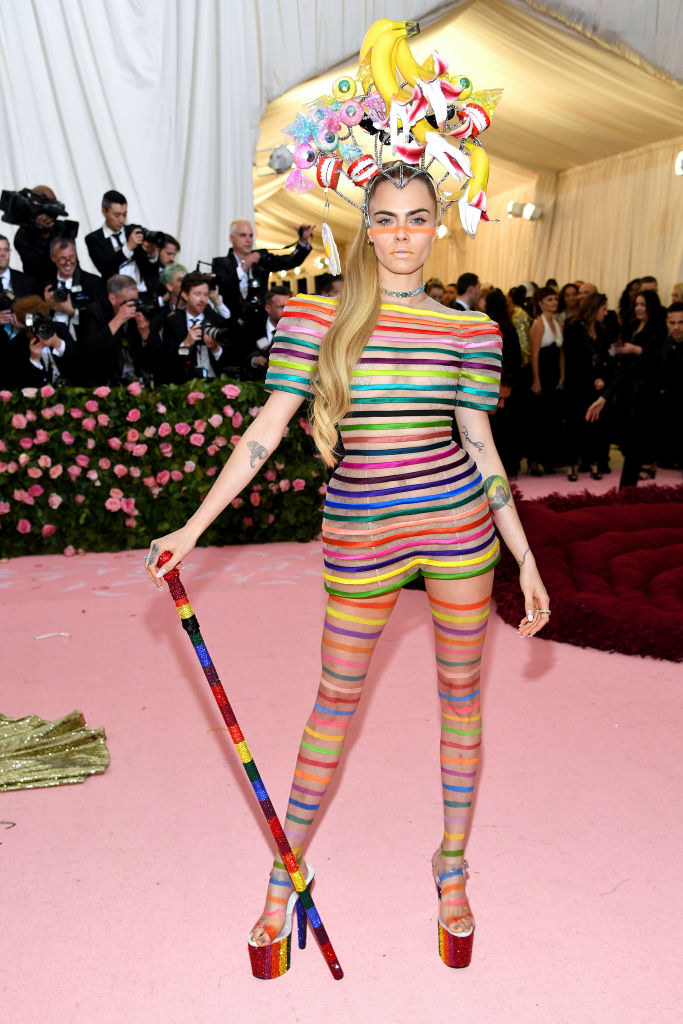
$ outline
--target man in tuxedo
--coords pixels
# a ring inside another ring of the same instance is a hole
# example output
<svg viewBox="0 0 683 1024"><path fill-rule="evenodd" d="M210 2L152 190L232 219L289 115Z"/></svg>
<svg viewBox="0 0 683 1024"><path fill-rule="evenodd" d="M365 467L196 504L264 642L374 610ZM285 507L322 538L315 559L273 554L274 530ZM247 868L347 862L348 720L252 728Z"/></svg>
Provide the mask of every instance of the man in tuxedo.
<svg viewBox="0 0 683 1024"><path fill-rule="evenodd" d="M102 213L104 217L104 224L84 238L91 260L105 281L119 272L120 265L133 257L135 247L143 242L141 231L128 239L125 232L127 212L127 200L123 194L115 190L109 190L102 196ZM127 248L130 239L132 246Z"/></svg>
<svg viewBox="0 0 683 1024"><path fill-rule="evenodd" d="M160 345L159 336L151 330L150 318L137 308L139 295L136 282L128 276L116 274L106 282L106 297L93 302L83 311L79 341L84 360L88 383L92 385L113 385L141 378L152 377L157 369Z"/></svg>
<svg viewBox="0 0 683 1024"><path fill-rule="evenodd" d="M277 286L268 291L265 306L265 317L262 327L261 335L256 342L256 349L251 352L248 359L249 376L256 379L265 379L270 351L273 341L274 334L286 304L291 295L289 289L283 286Z"/></svg>
<svg viewBox="0 0 683 1024"><path fill-rule="evenodd" d="M78 231L78 223L58 220L50 213L39 213L33 223L20 225L14 237L14 246L21 259L24 272L30 275L40 292L50 278L53 269L50 257L50 244L55 237L75 239ZM49 186L39 185L31 190L38 198L56 200L56 195Z"/></svg>
<svg viewBox="0 0 683 1024"><path fill-rule="evenodd" d="M39 387L49 383L53 385L61 381L71 385L81 383L78 348L65 325L56 323L49 318L50 308L39 296L32 294L16 300L15 310L20 330L8 344L2 359L3 366L2 373L3 381L9 388ZM38 323L42 324L43 330L38 332ZM34 321L27 327L26 320ZM45 328L51 328L51 333L46 333Z"/></svg>
<svg viewBox="0 0 683 1024"><path fill-rule="evenodd" d="M10 268L9 264L11 252L10 242L6 236L0 235L0 330L12 338L20 326L13 311L13 305L15 300L29 294L35 294L35 284L30 276L22 272Z"/></svg>
<svg viewBox="0 0 683 1024"><path fill-rule="evenodd" d="M161 360L158 380L171 383L180 383L196 378L214 378L222 374L240 377L244 360L239 338L231 328L230 322L209 307L210 276L197 272L192 272L185 275L181 283L179 308L164 319L161 331Z"/></svg>
<svg viewBox="0 0 683 1024"><path fill-rule="evenodd" d="M49 307L55 321L66 325L73 339L76 340L81 310L94 301L105 297L105 289L101 278L82 270L79 264L74 243L70 239L54 238L50 244L50 254L53 265L53 272L44 290L43 296ZM66 289L67 295L62 299L55 296L55 291Z"/></svg>
<svg viewBox="0 0 683 1024"><path fill-rule="evenodd" d="M478 276L476 274L467 272L460 275L456 283L457 297L452 308L463 311L478 310L482 291Z"/></svg>
<svg viewBox="0 0 683 1024"><path fill-rule="evenodd" d="M274 254L265 249L253 249L254 236L253 227L249 221L241 219L232 222L229 230L231 247L225 257L215 257L212 262L212 273L218 280L220 293L233 321L247 330L255 341L254 329L258 327L267 293L269 275L279 270L293 269L303 263L310 251L313 226L304 224L298 228L299 238L293 251L288 254Z"/></svg>

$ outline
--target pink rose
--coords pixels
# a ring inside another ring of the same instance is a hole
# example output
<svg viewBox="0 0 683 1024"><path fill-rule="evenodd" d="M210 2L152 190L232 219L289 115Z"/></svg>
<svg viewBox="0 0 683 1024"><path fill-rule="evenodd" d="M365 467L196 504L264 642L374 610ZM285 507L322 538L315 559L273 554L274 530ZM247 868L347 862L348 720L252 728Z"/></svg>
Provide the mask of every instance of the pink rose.
<svg viewBox="0 0 683 1024"><path fill-rule="evenodd" d="M2 390L0 393L0 399L5 403L9 402L12 397L12 393L7 390Z"/></svg>
<svg viewBox="0 0 683 1024"><path fill-rule="evenodd" d="M46 398L50 398L55 394L55 390L50 384L42 386L40 390L41 397Z"/></svg>
<svg viewBox="0 0 683 1024"><path fill-rule="evenodd" d="M97 418L97 423L101 426L108 426L110 422L110 418L107 414L103 413L98 413Z"/></svg>
<svg viewBox="0 0 683 1024"><path fill-rule="evenodd" d="M116 487L112 487L109 492L109 496L115 498L119 499L123 498L123 491Z"/></svg>
<svg viewBox="0 0 683 1024"><path fill-rule="evenodd" d="M217 435L214 440L214 444L219 448L228 444L227 439L223 436Z"/></svg>
<svg viewBox="0 0 683 1024"><path fill-rule="evenodd" d="M77 505L78 504L82 504L85 500L85 496L82 494L77 494L74 499Z"/></svg>
<svg viewBox="0 0 683 1024"><path fill-rule="evenodd" d="M83 419L82 425L84 429L90 431L94 430L94 429L97 424L97 420L93 417L87 417Z"/></svg>
<svg viewBox="0 0 683 1024"><path fill-rule="evenodd" d="M279 492L279 488L277 484L277 483L272 482L268 484L268 488L271 493L277 493Z"/></svg>
<svg viewBox="0 0 683 1024"><path fill-rule="evenodd" d="M146 427L143 433L146 438L150 438L154 436L156 432L156 427L153 425L149 425L151 426Z"/></svg>
<svg viewBox="0 0 683 1024"><path fill-rule="evenodd" d="M232 424L233 428L237 429L241 426L243 421L243 415L239 412L235 412L232 418Z"/></svg>
<svg viewBox="0 0 683 1024"><path fill-rule="evenodd" d="M38 462L39 466L44 469L48 469L51 465L51 460L50 456L44 454L39 457Z"/></svg>
<svg viewBox="0 0 683 1024"><path fill-rule="evenodd" d="M320 495L325 495L327 492L327 485L328 484L324 483L318 488L318 493L322 494Z"/></svg>
<svg viewBox="0 0 683 1024"><path fill-rule="evenodd" d="M214 465L209 467L205 470L205 476L210 477L216 474L217 472L218 467Z"/></svg>
<svg viewBox="0 0 683 1024"><path fill-rule="evenodd" d="M99 405L97 401L91 399L85 402L85 410L92 413L98 411Z"/></svg>
<svg viewBox="0 0 683 1024"><path fill-rule="evenodd" d="M136 478L140 477L141 473L141 469L136 466L131 466L129 470L130 476Z"/></svg>
<svg viewBox="0 0 683 1024"><path fill-rule="evenodd" d="M70 409L70 415L75 419L79 419L83 417L83 411L76 407Z"/></svg>
<svg viewBox="0 0 683 1024"><path fill-rule="evenodd" d="M278 471L282 471L283 468L284 470L284 463L276 461L275 466Z"/></svg>
<svg viewBox="0 0 683 1024"><path fill-rule="evenodd" d="M94 389L93 394L100 398L106 397L110 394L111 390L108 386L100 386Z"/></svg>
<svg viewBox="0 0 683 1024"><path fill-rule="evenodd" d="M72 465L67 468L67 472L70 477L74 479L80 475L82 471L81 467L77 465Z"/></svg>
<svg viewBox="0 0 683 1024"><path fill-rule="evenodd" d="M262 406L255 406L249 408L248 413L252 418L256 418L259 414L262 409Z"/></svg>
<svg viewBox="0 0 683 1024"><path fill-rule="evenodd" d="M1 463L0 461L0 475L4 474L7 471L8 465L6 462L2 461Z"/></svg>
<svg viewBox="0 0 683 1024"><path fill-rule="evenodd" d="M134 498L121 498L121 507L124 512L129 515L133 515L135 512L135 502Z"/></svg>
<svg viewBox="0 0 683 1024"><path fill-rule="evenodd" d="M183 478L183 473L178 470L171 470L171 479L175 482L180 482Z"/></svg>
<svg viewBox="0 0 683 1024"><path fill-rule="evenodd" d="M259 507L261 500L259 492L252 491L250 495L250 500L251 504L255 507Z"/></svg>
<svg viewBox="0 0 683 1024"><path fill-rule="evenodd" d="M36 429L35 439L36 443L40 443L41 444L45 443L49 440L49 436L48 432L43 429Z"/></svg>
<svg viewBox="0 0 683 1024"><path fill-rule="evenodd" d="M154 476L147 476L143 478L143 484L148 487L152 487L155 485L156 481Z"/></svg>
<svg viewBox="0 0 683 1024"><path fill-rule="evenodd" d="M156 474L156 481L158 485L163 486L169 482L170 476L170 472L167 470L162 470Z"/></svg>
<svg viewBox="0 0 683 1024"><path fill-rule="evenodd" d="M173 449L171 443L165 442L160 444L159 448L162 455L166 457L170 457L173 453Z"/></svg>
<svg viewBox="0 0 683 1024"><path fill-rule="evenodd" d="M46 538L52 536L56 531L56 526L52 524L44 524L41 531L43 537Z"/></svg>
<svg viewBox="0 0 683 1024"><path fill-rule="evenodd" d="M207 449L207 453L209 456L213 456L218 450L217 446L214 444L210 444Z"/></svg>
<svg viewBox="0 0 683 1024"><path fill-rule="evenodd" d="M31 522L23 518L18 521L17 526L17 530L22 534L26 534L31 531Z"/></svg>
<svg viewBox="0 0 683 1024"><path fill-rule="evenodd" d="M163 421L160 425L158 429L158 435L161 437L165 437L172 433L172 427L167 421Z"/></svg>
<svg viewBox="0 0 683 1024"><path fill-rule="evenodd" d="M48 407L41 410L41 415L46 419L51 419L54 415L53 409Z"/></svg>
<svg viewBox="0 0 683 1024"><path fill-rule="evenodd" d="M25 414L27 422L35 422L37 418L35 412L29 409Z"/></svg>
<svg viewBox="0 0 683 1024"><path fill-rule="evenodd" d="M65 408L63 403L56 403L52 408L54 415L59 416L64 415Z"/></svg>
<svg viewBox="0 0 683 1024"><path fill-rule="evenodd" d="M12 459L7 465L7 472L11 474L16 472L18 468L18 463Z"/></svg>
<svg viewBox="0 0 683 1024"><path fill-rule="evenodd" d="M193 427L195 431L202 433L205 431L207 425L206 421L199 419L194 421Z"/></svg>
<svg viewBox="0 0 683 1024"><path fill-rule="evenodd" d="M49 475L51 479L56 479L62 475L63 469L60 463L51 467L49 471Z"/></svg>
<svg viewBox="0 0 683 1024"><path fill-rule="evenodd" d="M131 395L135 397L139 396L142 392L142 386L139 382L135 381L128 385L127 390Z"/></svg>
<svg viewBox="0 0 683 1024"><path fill-rule="evenodd" d="M237 397L241 394L241 389L235 385L231 384L227 384L221 388L222 393L229 399L233 399Z"/></svg>
<svg viewBox="0 0 683 1024"><path fill-rule="evenodd" d="M184 464L183 469L184 473L190 473L194 471L196 467L195 461L190 460L186 460Z"/></svg>
<svg viewBox="0 0 683 1024"><path fill-rule="evenodd" d="M137 457L142 457L147 451L149 447L145 444L136 444L132 450L132 454Z"/></svg>
<svg viewBox="0 0 683 1024"><path fill-rule="evenodd" d="M15 501L24 501L27 496L27 492L22 488L15 488L13 492L13 497Z"/></svg>
<svg viewBox="0 0 683 1024"><path fill-rule="evenodd" d="M75 457L76 464L84 468L86 468L89 464L89 457L81 454L80 454Z"/></svg>
<svg viewBox="0 0 683 1024"><path fill-rule="evenodd" d="M98 472L94 468L87 471L86 475L89 480L93 482L97 481L99 478Z"/></svg>
<svg viewBox="0 0 683 1024"><path fill-rule="evenodd" d="M74 444L75 440L73 436L70 432L65 430L61 433L61 438L64 444L70 445Z"/></svg>
<svg viewBox="0 0 683 1024"><path fill-rule="evenodd" d="M113 471L116 476L120 478L125 476L128 471L126 466L120 463L113 466Z"/></svg>
<svg viewBox="0 0 683 1024"><path fill-rule="evenodd" d="M33 447L33 442L31 438L26 437L22 437L19 442L21 447L25 450L28 450Z"/></svg>
<svg viewBox="0 0 683 1024"><path fill-rule="evenodd" d="M26 452L22 452L18 457L18 462L21 467L25 466L30 462L30 456Z"/></svg>
<svg viewBox="0 0 683 1024"><path fill-rule="evenodd" d="M209 417L208 423L214 428L217 428L223 422L223 418L220 414L216 413Z"/></svg>
<svg viewBox="0 0 683 1024"><path fill-rule="evenodd" d="M190 392L187 396L187 401L189 405L194 405L196 401L204 399L205 395L201 392Z"/></svg>
<svg viewBox="0 0 683 1024"><path fill-rule="evenodd" d="M86 449L88 450L92 450L95 446L95 440L92 438L88 438L86 441Z"/></svg>
<svg viewBox="0 0 683 1024"><path fill-rule="evenodd" d="M108 470L111 466L111 461L107 458L100 458L98 462L99 467L104 470Z"/></svg>
<svg viewBox="0 0 683 1024"><path fill-rule="evenodd" d="M272 481L276 479L276 475L275 470L269 469L264 472L264 478L268 481Z"/></svg>
<svg viewBox="0 0 683 1024"><path fill-rule="evenodd" d="M289 479L283 479L279 481L279 485L281 492L285 492L289 490L291 485Z"/></svg>
<svg viewBox="0 0 683 1024"><path fill-rule="evenodd" d="M158 413L161 415L165 414L167 410L166 406L162 403L161 402L157 402L156 408Z"/></svg>
<svg viewBox="0 0 683 1024"><path fill-rule="evenodd" d="M234 508L240 508L244 503L243 499L240 497L235 497L237 498L233 499L231 503Z"/></svg>
<svg viewBox="0 0 683 1024"><path fill-rule="evenodd" d="M6 446L5 442L1 439L0 440L0 452L5 452L6 450Z"/></svg>
<svg viewBox="0 0 683 1024"><path fill-rule="evenodd" d="M230 439L230 443L234 446L238 445L237 444L241 439L241 435L237 434L233 434Z"/></svg>
<svg viewBox="0 0 683 1024"><path fill-rule="evenodd" d="M312 430L310 422L305 418L301 417L298 422L301 428L308 436L312 436Z"/></svg>
<svg viewBox="0 0 683 1024"><path fill-rule="evenodd" d="M253 527L253 519L250 517L243 517L243 522L246 527L251 528Z"/></svg>
<svg viewBox="0 0 683 1024"><path fill-rule="evenodd" d="M42 486L38 484L32 484L28 489L28 494L35 498L41 495L44 490Z"/></svg>
<svg viewBox="0 0 683 1024"><path fill-rule="evenodd" d="M125 520L125 525L130 528L135 528L136 526L136 521L134 517L127 517Z"/></svg>
<svg viewBox="0 0 683 1024"><path fill-rule="evenodd" d="M42 469L35 467L28 467L27 472L28 476L33 479L39 479L42 475Z"/></svg>
<svg viewBox="0 0 683 1024"><path fill-rule="evenodd" d="M135 407L131 408L127 414L126 418L128 422L137 422L140 418L141 414L139 408Z"/></svg>
<svg viewBox="0 0 683 1024"><path fill-rule="evenodd" d="M19 413L15 413L11 418L11 423L12 427L18 430L23 429L27 426L27 421L25 415Z"/></svg>
<svg viewBox="0 0 683 1024"><path fill-rule="evenodd" d="M105 508L110 511L113 512L119 511L121 508L121 501L117 498L110 497L105 500Z"/></svg>
<svg viewBox="0 0 683 1024"><path fill-rule="evenodd" d="M231 405L227 405L223 407L223 412L226 417L232 417L235 411L233 407Z"/></svg>
<svg viewBox="0 0 683 1024"><path fill-rule="evenodd" d="M272 524L273 523L275 518L274 514L270 513L268 517L268 525Z"/></svg>
<svg viewBox="0 0 683 1024"><path fill-rule="evenodd" d="M10 506L9 502L0 501L0 514L7 514L10 510Z"/></svg>
<svg viewBox="0 0 683 1024"><path fill-rule="evenodd" d="M199 433L192 433L189 438L191 444L198 447L203 445L205 439L203 435Z"/></svg>
<svg viewBox="0 0 683 1024"><path fill-rule="evenodd" d="M110 447L114 450L118 450L122 447L122 443L119 438L114 436L108 439L108 443Z"/></svg>
<svg viewBox="0 0 683 1024"><path fill-rule="evenodd" d="M63 553L65 556L70 557L74 556L76 554L76 550L73 545L69 545L64 549Z"/></svg>
<svg viewBox="0 0 683 1024"><path fill-rule="evenodd" d="M136 428L132 428L127 431L126 438L128 442L134 444L139 440L139 433Z"/></svg>
<svg viewBox="0 0 683 1024"><path fill-rule="evenodd" d="M182 436L185 436L191 432L191 428L189 424L184 422L180 422L175 425L175 429L178 434Z"/></svg>
<svg viewBox="0 0 683 1024"><path fill-rule="evenodd" d="M306 485L306 481L300 478L295 478L292 482L292 486L294 491L300 491L304 489Z"/></svg>

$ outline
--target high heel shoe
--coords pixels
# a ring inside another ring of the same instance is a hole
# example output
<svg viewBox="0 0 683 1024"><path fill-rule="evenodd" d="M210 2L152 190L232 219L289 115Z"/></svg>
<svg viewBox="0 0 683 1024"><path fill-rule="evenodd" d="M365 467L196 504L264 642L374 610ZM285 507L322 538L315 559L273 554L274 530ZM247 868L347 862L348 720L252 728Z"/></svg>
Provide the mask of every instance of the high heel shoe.
<svg viewBox="0 0 683 1024"><path fill-rule="evenodd" d="M603 475L599 468L597 464L590 465L590 475L591 479L596 480L603 480Z"/></svg>
<svg viewBox="0 0 683 1024"><path fill-rule="evenodd" d="M643 481L655 478L657 469L656 465L642 465L639 470L638 477L639 480Z"/></svg>
<svg viewBox="0 0 683 1024"><path fill-rule="evenodd" d="M280 932L267 945L258 945L250 937L248 944L252 973L255 978L265 980L282 976L289 969L291 961L291 939L293 911L296 907L298 938L299 949L305 948L307 935L307 915L299 897L299 893L294 889L287 901L285 922ZM306 884L310 887L314 877L314 869L309 864Z"/></svg>
<svg viewBox="0 0 683 1024"><path fill-rule="evenodd" d="M575 468L573 466L567 474L567 478L569 482L574 482L578 481L578 475Z"/></svg>
<svg viewBox="0 0 683 1024"><path fill-rule="evenodd" d="M454 934L438 919L438 944L439 954L442 960L450 968L463 968L469 966L471 959L475 926L473 920L471 926L468 930ZM461 868L445 872L439 875L434 869L434 877L437 889L439 900L441 900L442 890L447 891L452 888L464 890L464 884L468 865L467 861L463 859ZM466 917L472 917L471 911L453 919L454 922ZM466 899L448 902L461 903L467 903ZM449 879L458 879L459 881L449 883Z"/></svg>

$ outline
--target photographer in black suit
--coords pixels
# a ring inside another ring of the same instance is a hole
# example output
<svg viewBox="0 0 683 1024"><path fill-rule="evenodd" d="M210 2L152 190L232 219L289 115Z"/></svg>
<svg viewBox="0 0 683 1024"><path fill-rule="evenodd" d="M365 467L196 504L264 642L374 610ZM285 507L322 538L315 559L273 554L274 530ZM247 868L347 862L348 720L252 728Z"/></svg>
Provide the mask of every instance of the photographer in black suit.
<svg viewBox="0 0 683 1024"><path fill-rule="evenodd" d="M113 385L138 379L152 378L157 368L160 345L158 334L150 327L154 309L140 300L136 282L127 275L112 275L106 285L106 297L92 303L83 311L79 339L88 383L92 385Z"/></svg>
<svg viewBox="0 0 683 1024"><path fill-rule="evenodd" d="M147 232L139 225L127 224L127 198L117 190L108 190L102 198L103 225L86 236L85 240L91 260L105 280L116 274L130 275L136 282L140 291L154 291L159 279L159 247L163 245L163 240L168 239L175 244L177 253L179 245L175 240L161 232ZM173 262L176 256L170 253L168 262Z"/></svg>
<svg viewBox="0 0 683 1024"><path fill-rule="evenodd" d="M47 303L37 295L33 294L15 300L15 312L20 330L8 344L3 357L2 377L4 385L11 388L38 387L48 384L55 384L61 381L73 385L81 383L78 348L65 327L50 318Z"/></svg>
<svg viewBox="0 0 683 1024"><path fill-rule="evenodd" d="M50 257L50 243L56 237L75 239L78 231L78 223L71 221L59 220L54 210L61 210L66 215L63 205L56 201L55 193L49 186L39 185L25 193L31 198L32 210L25 215L31 220L9 220L20 225L14 237L14 246L22 261L23 269L33 280L38 290L42 290L51 277L53 268ZM41 205L45 211L41 213Z"/></svg>
<svg viewBox="0 0 683 1024"><path fill-rule="evenodd" d="M225 257L216 257L212 262L212 272L218 280L220 293L234 323L245 328L253 343L258 335L254 334L262 315L268 289L269 275L273 272L295 268L303 263L311 249L310 239L313 231L313 225L301 225L298 230L299 240L291 254L274 254L265 249L253 249L254 234L251 222L241 219L232 222L230 226L231 247Z"/></svg>
<svg viewBox="0 0 683 1024"><path fill-rule="evenodd" d="M9 268L11 250L10 242L7 237L0 235L0 330L12 337L20 327L13 310L15 300L29 294L35 294L36 289L32 278L25 273Z"/></svg>
<svg viewBox="0 0 683 1024"><path fill-rule="evenodd" d="M78 262L75 245L70 239L54 238L50 244L50 254L53 265L53 271L45 287L43 294L55 321L66 325L73 339L77 341L80 312L93 301L104 298L105 292L102 278L82 270Z"/></svg>
<svg viewBox="0 0 683 1024"><path fill-rule="evenodd" d="M181 284L180 299L183 306L167 316L161 329L161 361L158 378L161 382L180 383L199 377L212 378L224 373L239 377L243 359L229 321L207 307L211 277L197 272L185 274Z"/></svg>
<svg viewBox="0 0 683 1024"><path fill-rule="evenodd" d="M277 286L268 291L265 306L265 314L261 324L261 336L256 339L256 347L250 354L247 361L248 365L249 375L252 379L265 379L270 351L276 329L287 302L291 296L290 290L283 286Z"/></svg>

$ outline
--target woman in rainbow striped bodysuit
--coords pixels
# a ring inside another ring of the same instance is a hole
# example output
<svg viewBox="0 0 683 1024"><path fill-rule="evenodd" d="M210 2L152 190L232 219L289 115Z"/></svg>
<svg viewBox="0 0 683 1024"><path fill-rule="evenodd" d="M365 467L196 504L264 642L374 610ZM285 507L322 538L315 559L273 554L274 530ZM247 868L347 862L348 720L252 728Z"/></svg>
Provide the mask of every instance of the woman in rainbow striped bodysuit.
<svg viewBox="0 0 683 1024"><path fill-rule="evenodd" d="M464 843L473 800L481 735L479 671L499 542L492 522L518 562L525 614L519 625L520 636L533 636L547 622L549 603L512 500L505 472L492 440L487 413L496 408L501 359L500 332L484 313L448 310L424 294L423 267L437 232L437 198L431 177L421 171L406 181L390 168L375 178L369 190L366 222L361 224L347 259L347 273L340 301L298 295L287 303L271 352L266 388L272 393L259 416L249 427L199 509L182 529L153 543L147 568L157 585L156 561L161 550L174 552L166 572L191 550L201 533L245 487L275 449L303 400L312 398L313 437L326 463L334 465L338 426L344 450L327 490L323 518L324 583L329 595L322 638L322 675L313 710L304 729L284 827L305 876L311 877L302 855L307 835L341 756L346 730L359 701L371 655L405 582L423 574L434 624L439 698L442 711L441 756L445 833L431 861L440 899L439 950L448 966L466 966L471 956L474 921L465 893ZM277 860L271 872L264 911L250 934L251 947L289 943L293 894L288 873ZM464 449L453 442L451 429L454 410Z"/></svg>

